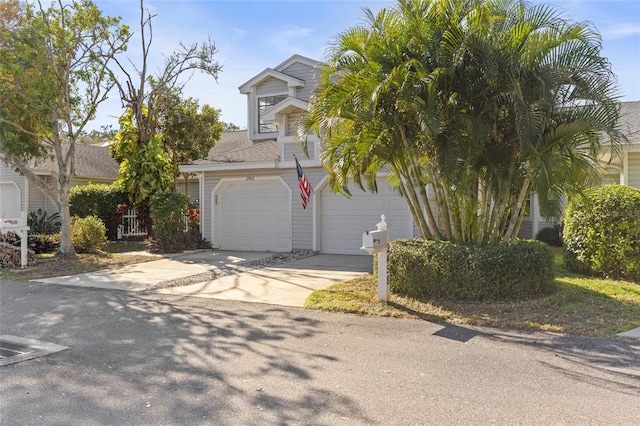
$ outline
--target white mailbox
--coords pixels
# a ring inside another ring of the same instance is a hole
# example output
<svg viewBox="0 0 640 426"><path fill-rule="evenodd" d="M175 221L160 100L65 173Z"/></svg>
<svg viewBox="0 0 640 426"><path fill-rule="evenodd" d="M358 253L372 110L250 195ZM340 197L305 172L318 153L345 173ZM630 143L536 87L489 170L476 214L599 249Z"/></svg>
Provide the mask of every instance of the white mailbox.
<svg viewBox="0 0 640 426"><path fill-rule="evenodd" d="M384 214L381 214L381 221L376 226L378 230L369 231L365 232L362 237L362 245L361 249L366 251L373 256L377 254L378 268L378 301L388 302L390 297L390 290L388 276L387 258L388 254L389 238L390 228L387 222Z"/></svg>
<svg viewBox="0 0 640 426"><path fill-rule="evenodd" d="M386 230L374 230L363 233L362 240L362 249L370 253L371 254L377 251L387 248L388 244L388 234Z"/></svg>

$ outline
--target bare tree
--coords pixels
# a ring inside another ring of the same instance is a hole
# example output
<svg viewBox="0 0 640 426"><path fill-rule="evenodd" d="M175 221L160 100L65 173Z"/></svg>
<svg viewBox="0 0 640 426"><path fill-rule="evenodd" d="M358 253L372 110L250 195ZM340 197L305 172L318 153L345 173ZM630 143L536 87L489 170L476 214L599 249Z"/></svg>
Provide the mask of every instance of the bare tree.
<svg viewBox="0 0 640 426"><path fill-rule="evenodd" d="M123 107L127 110L120 121L121 128L116 145L112 149L112 156L121 163L119 179L129 193L133 202L139 205L146 203L150 194L162 190L168 189L169 179L164 177L169 169L169 161L162 149L162 141L157 133L159 128L158 117L163 92L182 89L190 77L190 72L198 70L211 76L216 80L222 66L214 59L217 49L211 39L201 44L196 43L189 45L180 43L179 49L165 58L164 67L159 74L154 76L149 73L149 58L153 37L152 21L155 16L145 9L143 0L140 0L140 38L142 50L141 64L133 64L133 73L120 61L115 61L123 77L117 83Z"/></svg>

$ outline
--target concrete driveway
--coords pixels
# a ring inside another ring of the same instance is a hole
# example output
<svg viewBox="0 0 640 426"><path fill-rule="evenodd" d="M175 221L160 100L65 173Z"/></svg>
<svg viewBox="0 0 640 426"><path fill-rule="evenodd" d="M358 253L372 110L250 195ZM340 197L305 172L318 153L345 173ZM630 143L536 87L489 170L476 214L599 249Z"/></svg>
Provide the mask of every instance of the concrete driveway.
<svg viewBox="0 0 640 426"><path fill-rule="evenodd" d="M256 302L288 306L302 306L309 294L318 289L324 288L334 283L352 279L372 270L372 256L329 255L321 254L274 266L261 267L255 264L265 261L274 255L273 253L250 252L214 251L209 250L179 255L148 262L82 274L36 280L41 283L138 292L156 292L173 295Z"/></svg>

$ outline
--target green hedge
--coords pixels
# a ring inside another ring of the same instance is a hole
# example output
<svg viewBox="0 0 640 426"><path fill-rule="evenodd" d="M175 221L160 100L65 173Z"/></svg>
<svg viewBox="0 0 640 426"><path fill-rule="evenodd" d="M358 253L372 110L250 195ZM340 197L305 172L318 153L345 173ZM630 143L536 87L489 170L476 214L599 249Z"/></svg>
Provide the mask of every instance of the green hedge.
<svg viewBox="0 0 640 426"><path fill-rule="evenodd" d="M116 185L96 184L87 184L89 185L72 187L70 194L70 215L80 217L95 216L102 220L107 230L107 238L114 241L117 237L117 227L122 216L117 214L116 210L119 204L130 204L126 193Z"/></svg>
<svg viewBox="0 0 640 426"><path fill-rule="evenodd" d="M570 199L565 213L563 230L565 266L570 271L605 277L630 280L640 282L640 190L629 186L617 185L604 185L586 190L584 196Z"/></svg>
<svg viewBox="0 0 640 426"><path fill-rule="evenodd" d="M456 244L450 242L413 239L391 241L389 252L389 269L391 290L396 293L418 298L464 300L491 300L528 298L544 294L552 289L554 280L553 255L549 247L544 243L530 240L517 242L507 246L492 246L478 247Z"/></svg>

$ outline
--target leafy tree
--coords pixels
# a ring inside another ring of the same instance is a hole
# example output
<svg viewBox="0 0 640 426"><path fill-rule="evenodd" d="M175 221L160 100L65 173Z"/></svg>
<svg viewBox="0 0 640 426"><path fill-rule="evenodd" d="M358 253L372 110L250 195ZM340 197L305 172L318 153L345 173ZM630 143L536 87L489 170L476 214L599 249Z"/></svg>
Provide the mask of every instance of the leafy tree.
<svg viewBox="0 0 640 426"><path fill-rule="evenodd" d="M140 135L138 127L134 123L134 112L131 108L126 110L125 114L119 118L120 130L116 137L116 142L109 147L111 155L120 165L119 174L117 182L127 193L132 203L136 206L143 204L148 204L149 197L156 193L162 193L169 189L171 178L171 167L169 158L163 146L161 135L156 134L144 144L134 143Z"/></svg>
<svg viewBox="0 0 640 426"><path fill-rule="evenodd" d="M59 210L61 225L60 255L71 255L75 253L71 242L69 204L69 191L75 171L74 158L76 142L87 124L94 116L97 106L105 100L114 83L108 68L115 55L125 50L129 35L128 27L120 24L119 18L107 17L89 0L79 0L68 3L59 1L46 9L40 2L35 5L21 2L17 13L11 12L14 19L2 26L0 53L0 152L5 161L27 177L32 184L41 189ZM29 161L49 156L57 164L56 183L50 183L32 172L28 165ZM1 11L15 10L11 3L2 2Z"/></svg>
<svg viewBox="0 0 640 426"><path fill-rule="evenodd" d="M224 132L230 132L243 130L241 127L231 122L223 122L224 128Z"/></svg>
<svg viewBox="0 0 640 426"><path fill-rule="evenodd" d="M9 34L9 32L15 29L19 26L22 19L24 18L25 10L22 4L19 0L5 0L0 3L0 41L4 46L6 41L5 37Z"/></svg>
<svg viewBox="0 0 640 426"><path fill-rule="evenodd" d="M175 89L179 90L185 85L179 80L186 73L199 70L216 78L221 67L214 57L217 51L214 43L210 40L201 44L196 43L188 46L181 44L179 50L167 56L164 67L159 75L153 76L148 73L148 61L153 35L152 20L154 16L144 9L144 0L140 0L140 13L141 19L140 34L142 55L141 64L132 72L120 61L116 61L119 70L124 77L116 81L122 102L126 112L120 120L120 131L117 138L117 146L113 148L114 158L121 163L119 179L130 193L131 200L138 205L143 202L147 204L149 195L168 188L168 181L171 177L170 160L162 149L162 138L159 134L159 105L164 94Z"/></svg>
<svg viewBox="0 0 640 426"><path fill-rule="evenodd" d="M173 90L163 94L158 103L158 122L161 133L164 148L168 155L172 171L172 186L173 192L177 192L177 182L180 175L179 165L201 158L205 157L220 137L222 133L224 125L219 119L220 110L207 105L199 106L198 101L192 98L183 99L179 91ZM188 173L184 173L185 181L185 192L188 188Z"/></svg>
<svg viewBox="0 0 640 426"><path fill-rule="evenodd" d="M78 140L79 143L90 144L97 144L101 145L103 144L112 143L115 139L117 132L111 125L104 125L106 126L101 126L100 130L92 130L88 132L84 131L82 133L79 137Z"/></svg>
<svg viewBox="0 0 640 426"><path fill-rule="evenodd" d="M598 33L589 23L576 23L563 18L556 8L546 5L531 5L523 1L399 0L396 7L375 14L365 8L365 22L340 34L330 48L328 62L299 138L304 139L310 130L321 136L323 146L322 158L333 189L348 194L350 178L360 187L375 190L375 175L382 170L390 170L390 178L406 200L420 232L425 238L439 238L482 245L513 242L524 217L529 196L538 193L545 216L558 216L564 194L582 189L599 177L598 157L607 141L615 153L625 139L618 126L619 106L614 76L607 60L600 55L601 43Z"/></svg>

